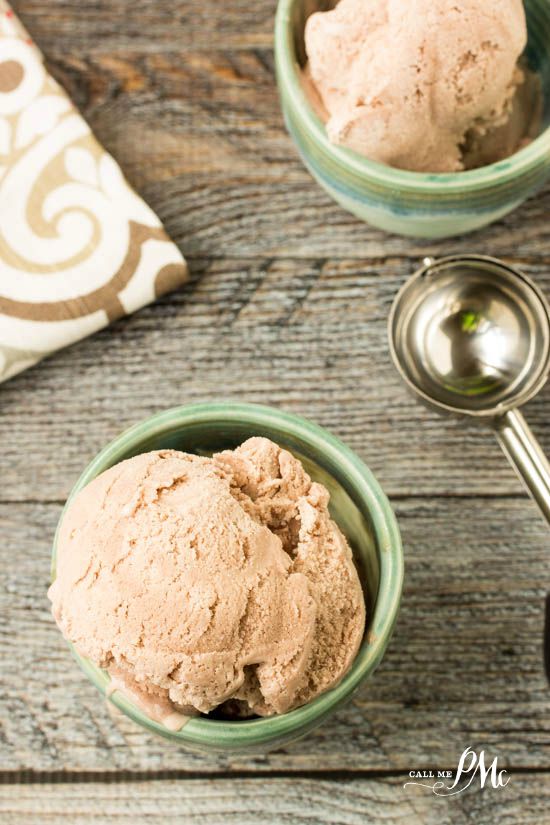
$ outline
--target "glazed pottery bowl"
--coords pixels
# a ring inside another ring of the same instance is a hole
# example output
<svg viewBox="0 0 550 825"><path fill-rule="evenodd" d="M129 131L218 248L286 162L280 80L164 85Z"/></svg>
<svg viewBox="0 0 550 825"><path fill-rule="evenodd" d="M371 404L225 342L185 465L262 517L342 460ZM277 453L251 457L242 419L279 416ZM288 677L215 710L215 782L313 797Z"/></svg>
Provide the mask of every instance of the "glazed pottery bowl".
<svg viewBox="0 0 550 825"><path fill-rule="evenodd" d="M518 206L541 185L550 174L550 20L550 2L546 0L525 0L530 39L525 54L528 65L540 75L544 94L542 129L540 135L527 146L507 159L475 170L445 174L426 174L399 170L371 161L352 151L332 144L328 139L324 125L312 108L301 82L300 69L305 63L304 34L305 21L312 12L329 8L335 4L332 0L279 0L275 28L275 48L276 70L282 108L287 126L305 164L319 184L342 206L368 223L393 233L425 238L443 238L478 229L500 218Z"/></svg>
<svg viewBox="0 0 550 825"><path fill-rule="evenodd" d="M104 448L83 473L69 499L100 473L126 458L155 449L172 448L202 455L237 446L249 437L258 435L270 438L301 459L310 475L327 486L331 495L331 513L350 542L361 578L367 603L367 627L363 643L351 669L338 685L303 707L278 716L239 721L225 721L201 716L190 719L177 733L152 720L118 690L111 693L109 675L73 650L73 654L88 677L117 707L145 728L186 746L206 752L267 751L300 737L321 724L339 707L349 699L380 662L390 638L398 612L402 588L403 560L399 531L389 503L369 470L349 449L323 429L299 417L275 409L247 404L221 403L185 406L161 413L129 429ZM57 536L54 545L52 574L54 579Z"/></svg>

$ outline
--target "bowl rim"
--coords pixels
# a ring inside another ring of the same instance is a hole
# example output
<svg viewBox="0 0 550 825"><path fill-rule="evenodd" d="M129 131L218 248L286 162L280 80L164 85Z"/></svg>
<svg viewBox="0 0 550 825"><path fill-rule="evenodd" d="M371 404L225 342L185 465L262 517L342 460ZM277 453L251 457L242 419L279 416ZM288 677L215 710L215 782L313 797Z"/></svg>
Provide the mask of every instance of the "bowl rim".
<svg viewBox="0 0 550 825"><path fill-rule="evenodd" d="M290 97L292 106L317 144L350 172L383 187L390 187L404 191L436 196L442 194L470 192L503 185L515 180L550 159L550 125L528 145L507 158L477 169L448 173L423 173L399 169L371 160L349 149L334 144L329 140L324 124L314 111L302 86L294 45L291 21L291 11L300 0L278 0L274 32L275 58L278 80L281 90Z"/></svg>
<svg viewBox="0 0 550 825"><path fill-rule="evenodd" d="M145 714L132 702L116 690L110 694L108 675L79 654L69 645L80 667L100 691L109 696L111 701L141 726L170 739L197 746L219 745L228 749L267 743L313 727L352 694L366 677L372 673L381 660L391 636L397 618L402 592L404 565L401 539L396 519L388 500L371 472L352 450L323 428L299 416L279 409L256 404L233 402L196 403L168 409L139 422L123 432L100 451L83 472L73 488L61 515L55 536L52 555L52 582L55 577L56 552L60 524L71 501L81 489L101 472L120 461L130 450L137 449L146 440L186 425L229 422L259 426L279 426L314 449L321 450L326 458L336 463L350 482L356 497L368 511L379 550L380 578L377 597L370 624L371 630L365 637L350 670L336 686L305 705L281 715L250 720L226 721L192 717L178 732L171 731Z"/></svg>

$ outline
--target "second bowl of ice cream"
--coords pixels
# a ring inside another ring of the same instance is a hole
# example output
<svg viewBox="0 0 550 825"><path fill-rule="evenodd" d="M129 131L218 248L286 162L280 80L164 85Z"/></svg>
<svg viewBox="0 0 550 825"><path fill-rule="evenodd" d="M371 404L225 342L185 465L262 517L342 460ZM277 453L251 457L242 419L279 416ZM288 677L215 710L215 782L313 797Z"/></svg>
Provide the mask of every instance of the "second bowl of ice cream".
<svg viewBox="0 0 550 825"><path fill-rule="evenodd" d="M54 616L84 671L112 702L145 727L187 745L209 751L266 750L306 734L348 699L381 660L396 618L402 583L402 551L395 519L381 490L359 459L325 431L296 416L254 405L222 404L183 407L160 414L122 434L93 461L75 487L60 522L54 549L54 581L50 590Z"/></svg>
<svg viewBox="0 0 550 825"><path fill-rule="evenodd" d="M426 238L446 237L481 228L515 208L543 183L550 171L550 6L543 0L511 0L493 5L474 0L458 4L447 0L407 2L400 0L280 0L276 17L275 40L277 78L285 121L304 161L318 182L344 207L370 223L391 232Z"/></svg>

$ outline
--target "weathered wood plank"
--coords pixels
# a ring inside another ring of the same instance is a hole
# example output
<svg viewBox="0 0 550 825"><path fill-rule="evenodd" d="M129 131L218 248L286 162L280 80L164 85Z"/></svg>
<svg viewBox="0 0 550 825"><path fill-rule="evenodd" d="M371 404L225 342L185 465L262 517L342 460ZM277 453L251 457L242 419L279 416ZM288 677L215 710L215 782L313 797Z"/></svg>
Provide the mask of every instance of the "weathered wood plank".
<svg viewBox="0 0 550 825"><path fill-rule="evenodd" d="M270 52L223 52L143 56L138 53L89 58L58 56L51 67L81 107L104 145L117 156L130 180L156 210L176 242L189 255L212 257L254 255L314 256L356 258L394 256L420 257L474 251L503 256L545 257L549 238L550 187L495 225L479 233L462 238L435 242L419 241L387 235L354 218L332 202L305 170L286 131L280 111Z"/></svg>
<svg viewBox="0 0 550 825"><path fill-rule="evenodd" d="M102 825L120 825L129 821L151 825L163 825L167 821L180 821L193 825L207 821L211 825L260 825L285 822L289 825L308 825L313 822L319 825L361 825L367 821L387 825L467 825L473 822L499 823L503 825L549 825L550 783L548 774L513 775L505 789L469 789L457 796L446 799L435 798L426 790L403 790L404 777L373 780L334 781L296 778L264 779L171 780L109 783L31 784L0 786L0 814L5 825L63 825L68 821L73 825L85 825L92 819Z"/></svg>
<svg viewBox="0 0 550 825"><path fill-rule="evenodd" d="M130 180L160 215L174 239L188 255L211 257L242 256L314 256L356 258L437 254L475 250L490 254L548 258L550 188L496 225L471 237L432 243L388 236L353 218L331 201L306 172L284 128L276 90L271 49L274 0L252 4L240 2L206 4L179 0L169 6L151 0L81 3L77 0L20 0L14 5L45 52L52 70L83 111L100 140L117 157Z"/></svg>
<svg viewBox="0 0 550 825"><path fill-rule="evenodd" d="M309 417L345 440L372 468L389 495L430 494L519 494L522 488L488 430L444 420L422 408L407 393L391 363L387 349L386 320L394 293L411 270L411 263L397 258L378 263L367 260L332 262L321 258L312 260L191 261L194 281L188 288L86 340L6 383L1 389L0 442L3 446L1 500L62 500L93 455L124 428L163 408L195 401L234 399L272 404ZM526 410L544 448L550 453L550 430L547 426L550 389L546 389ZM525 267L550 294L550 274L542 264ZM526 502L527 511L535 518L534 509Z"/></svg>
<svg viewBox="0 0 550 825"><path fill-rule="evenodd" d="M550 187L506 219L475 236L431 244L387 236L366 226L333 204L307 175L283 127L275 86L271 48L274 1L217 3L110 0L15 0L14 6L104 145L118 157L130 180L146 198L191 260L193 281L188 288L64 352L2 387L0 437L3 449L0 524L3 540L0 550L0 662L1 768L14 780L18 770L107 772L223 771L392 770L439 765L453 767L465 746L484 748L510 766L550 769L548 693L541 662L543 609L550 564L546 528L531 503L517 496L520 487L488 433L441 421L409 400L389 362L385 334L386 315L396 290L420 256L475 250L516 260L550 293L548 266ZM46 599L51 539L61 503L86 461L122 428L166 406L222 397L271 403L311 417L345 439L369 464L396 502L407 552L407 585L397 633L382 666L352 704L305 741L266 757L209 758L185 752L146 734L122 716L114 716L76 669L50 617ZM464 794L450 804L401 791L402 777L334 782L299 778L36 785L2 789L0 815L8 823L76 822L164 821L176 813L192 822L363 822L365 818L392 823L548 823L549 774L515 775L506 791ZM550 453L546 390L527 410L535 431Z"/></svg>
<svg viewBox="0 0 550 825"><path fill-rule="evenodd" d="M261 0L252 5L244 0L237 0L224 4L199 2L201 0L174 0L169 4L159 3L154 0L97 0L83 4L78 0L13 0L12 5L42 48L87 52L112 53L122 47L139 48L146 52L159 53L168 50L198 46L206 49L217 46L227 47L271 46L272 28L276 4L275 0Z"/></svg>
<svg viewBox="0 0 550 825"><path fill-rule="evenodd" d="M0 757L0 769L112 771L171 770L223 771L227 769L268 770L408 769L424 765L454 766L467 745L486 750L512 766L550 768L549 689L543 674L542 641L545 596L550 578L547 526L519 499L408 499L396 505L406 551L406 588L396 633L381 667L348 708L342 710L318 732L299 743L265 757L207 757L185 751L145 733L126 718L112 712L76 667L50 616L46 593L49 575L50 542L61 507L54 505L5 505L0 508L3 541L0 549L1 595L0 661L6 664L0 672L0 716L3 720L3 745Z"/></svg>

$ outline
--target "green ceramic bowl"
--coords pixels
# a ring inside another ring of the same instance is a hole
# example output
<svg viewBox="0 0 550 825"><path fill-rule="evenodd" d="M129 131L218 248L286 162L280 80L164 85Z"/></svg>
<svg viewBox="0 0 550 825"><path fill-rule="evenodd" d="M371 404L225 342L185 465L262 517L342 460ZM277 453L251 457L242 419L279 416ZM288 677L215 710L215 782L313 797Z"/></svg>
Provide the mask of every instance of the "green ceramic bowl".
<svg viewBox="0 0 550 825"><path fill-rule="evenodd" d="M518 206L542 184L550 174L550 92L550 0L525 0L529 33L526 58L531 68L540 74L544 91L543 132L530 145L505 160L476 170L449 174L425 174L398 170L369 160L352 151L330 144L324 125L314 112L301 85L299 71L305 60L303 32L306 19L314 11L335 5L333 0L279 0L275 28L275 48L276 70L282 108L287 126L308 169L324 189L346 209L371 224L394 233L423 238L449 237L480 228L498 219Z"/></svg>
<svg viewBox="0 0 550 825"><path fill-rule="evenodd" d="M268 437L289 450L303 461L310 475L327 486L331 494L331 513L350 541L358 565L368 605L368 624L365 638L352 668L337 686L305 706L280 716L246 721L221 721L202 717L192 718L179 732L172 732L149 718L117 690L109 699L125 713L142 726L186 746L208 752L266 751L298 738L320 725L340 706L349 699L380 662L390 638L398 612L402 588L403 568L402 546L396 521L387 499L369 470L349 449L323 429L301 418L275 409L249 404L220 403L192 405L168 410L132 427L103 449L87 468L73 489L70 499L97 475L120 461L140 453L161 448L172 448L203 455L222 449L235 447L251 436L258 435ZM75 657L86 674L102 693L108 693L109 676L73 650ZM53 578L55 575L57 534L53 551Z"/></svg>

